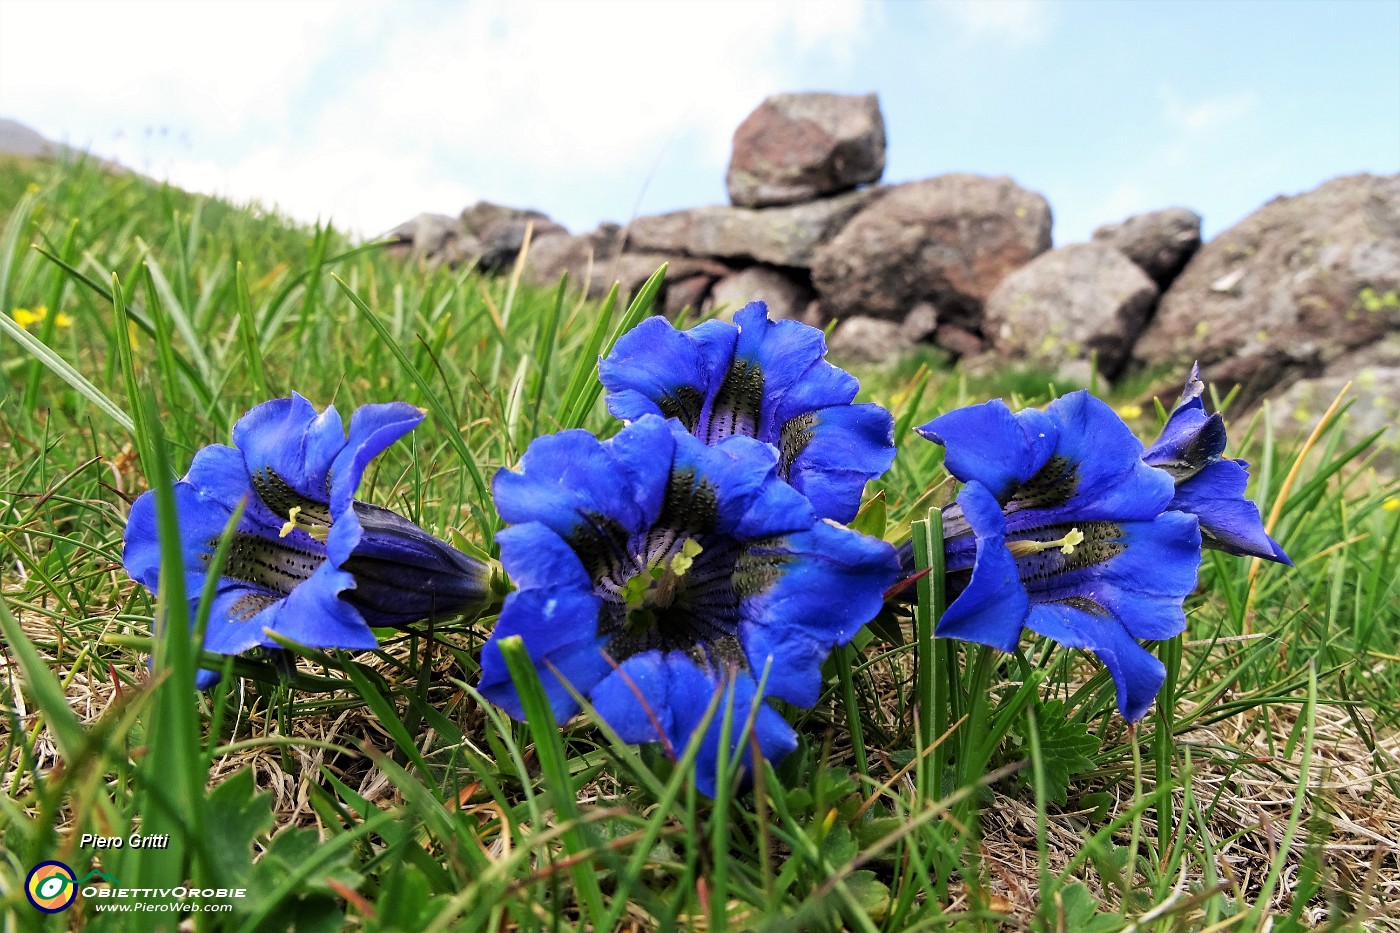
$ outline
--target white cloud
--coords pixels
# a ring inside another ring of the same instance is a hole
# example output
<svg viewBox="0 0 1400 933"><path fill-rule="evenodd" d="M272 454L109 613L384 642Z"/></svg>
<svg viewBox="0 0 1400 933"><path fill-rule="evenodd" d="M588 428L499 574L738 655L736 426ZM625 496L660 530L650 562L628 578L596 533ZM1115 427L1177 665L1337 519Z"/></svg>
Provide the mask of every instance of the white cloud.
<svg viewBox="0 0 1400 933"><path fill-rule="evenodd" d="M1048 36L1057 16L1056 5L1049 0L936 0L935 9L959 28L961 43L968 44L989 40L1011 48L1023 48L1039 44Z"/></svg>
<svg viewBox="0 0 1400 933"><path fill-rule="evenodd" d="M1259 100L1253 90L1234 91L1196 100L1187 99L1169 85L1158 90L1161 106L1157 116L1157 146L1147 149L1091 188L1086 185L1082 196L1067 200L1057 212L1057 243L1086 239L1093 228L1142 212L1176 206L1200 205L1200 191L1226 187L1220 176L1229 161L1219 155L1231 136L1246 132ZM1263 171L1264 159L1257 157L1251 160L1252 168Z"/></svg>
<svg viewBox="0 0 1400 933"><path fill-rule="evenodd" d="M68 111L109 113L111 126L132 131L145 126L170 126L224 136L246 131L252 123L285 121L289 102L285 90L302 84L331 36L333 23L349 9L322 3L282 4L204 0L197 2L111 2L104 0L73 2L4 0L0 12L0 109L48 110L52 124L60 124Z"/></svg>
<svg viewBox="0 0 1400 933"><path fill-rule="evenodd" d="M482 0L460 5L399 4L383 0L352 6L300 2L66 3L0 1L0 110L43 131L182 184L263 200L305 219L332 213L360 233L373 234L423 209L454 211L505 175L546 179L551 190L566 178L586 189L605 176L625 176L632 186L616 208L624 212L658 162L683 145L687 161L721 176L735 126L767 94L796 87L803 65L819 61L834 79L855 58L879 13L870 0L785 0L729 5L696 0L662 3L534 3ZM67 33L63 42L33 40Z"/></svg>
<svg viewBox="0 0 1400 933"><path fill-rule="evenodd" d="M1163 105L1163 116L1167 123L1181 132L1192 135L1202 134L1237 123L1251 112L1257 103L1257 96L1251 91L1234 92L1191 103L1186 102L1170 87L1164 87L1158 92Z"/></svg>

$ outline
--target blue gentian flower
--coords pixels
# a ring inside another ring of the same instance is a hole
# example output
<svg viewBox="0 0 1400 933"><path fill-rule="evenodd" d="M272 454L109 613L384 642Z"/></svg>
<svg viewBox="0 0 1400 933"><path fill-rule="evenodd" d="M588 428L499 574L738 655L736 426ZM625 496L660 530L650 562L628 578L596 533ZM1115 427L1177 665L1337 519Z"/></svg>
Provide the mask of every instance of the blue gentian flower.
<svg viewBox="0 0 1400 933"><path fill-rule="evenodd" d="M203 645L206 651L233 656L256 647L275 647L268 630L305 645L322 648L369 649L378 646L371 627L398 626L434 615L456 613L481 604L488 594L488 569L392 511L353 500L369 461L423 420L421 411L403 402L362 406L352 415L348 439L333 406L320 413L298 394L260 404L241 418L233 429L234 446L212 445L197 452L187 475L173 486L192 612L199 599L210 560L236 507L244 506L219 583ZM161 560L153 492L144 493L131 507L124 542L124 563L130 575L154 592L158 588ZM199 685L208 686L218 678L201 671Z"/></svg>
<svg viewBox="0 0 1400 933"><path fill-rule="evenodd" d="M498 533L502 564L519 589L507 597L496 629L483 650L481 692L517 719L525 715L497 643L516 634L538 668L557 721L563 722L581 709L564 682L589 699L601 716L628 742L661 742L677 756L686 746L717 690L725 695L703 738L695 778L698 789L713 794L722 721L731 716L734 741L752 711L760 754L775 761L796 747L795 732L763 696L811 707L820 696L822 660L876 614L899 568L891 545L818 518L808 500L777 477L778 455L773 447L747 437L730 437L708 447L676 422L644 414L606 443L579 429L533 440L515 471L502 469L493 480L498 513L512 526ZM746 743L740 753L752 774L752 752Z"/></svg>
<svg viewBox="0 0 1400 933"><path fill-rule="evenodd" d="M792 320L769 321L767 305L756 300L735 313L734 324L713 320L679 332L665 318L651 317L620 338L611 354L600 362L599 375L608 392L607 405L614 417L630 422L651 413L679 420L688 431L709 445L734 435L754 437L779 449L778 475L809 498L819 517L847 523L857 514L866 481L884 474L894 458L892 415L878 404L851 404L860 386L856 378L826 361L823 332Z"/></svg>
<svg viewBox="0 0 1400 933"><path fill-rule="evenodd" d="M1203 401L1204 385L1199 376L1199 365L1194 363L1180 399L1157 441L1143 453L1144 462L1168 472L1177 484L1170 508L1198 516L1204 546L1240 556L1252 556L1293 565L1281 546L1267 534L1257 505L1244 497L1249 475L1247 461L1222 457L1227 440L1223 417L1218 413L1206 415Z"/></svg>
<svg viewBox="0 0 1400 933"><path fill-rule="evenodd" d="M1093 651L1107 667L1116 686L1119 710L1129 722L1140 718L1150 706L1166 675L1162 663L1137 641L1169 639L1185 629L1183 601L1196 585L1201 540L1194 515L1168 510L1174 491L1171 476L1142 462L1142 444L1107 405L1082 390L1054 401L1044 412L1029 409L1013 414L1002 401L952 411L917 429L921 435L946 447L946 466L965 485L945 520L945 553L951 602L936 626L936 634L1014 651L1025 626L1064 645Z"/></svg>

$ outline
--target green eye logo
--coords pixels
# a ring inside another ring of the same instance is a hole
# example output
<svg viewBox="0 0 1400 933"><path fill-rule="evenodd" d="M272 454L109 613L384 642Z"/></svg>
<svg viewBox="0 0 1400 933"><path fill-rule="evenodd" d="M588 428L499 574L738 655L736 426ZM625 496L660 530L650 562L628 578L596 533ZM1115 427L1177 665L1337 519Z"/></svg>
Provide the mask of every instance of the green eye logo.
<svg viewBox="0 0 1400 933"><path fill-rule="evenodd" d="M36 909L45 913L58 913L69 907L75 899L77 894L76 878L71 868L60 861L46 861L38 864L28 874L25 887L27 898Z"/></svg>
<svg viewBox="0 0 1400 933"><path fill-rule="evenodd" d="M25 890L29 901L37 910L47 913L58 913L69 907L74 901L81 886L95 880L116 888L122 887L120 882L99 869L93 868L82 879L77 879L71 868L64 863L57 861L45 861L35 866L27 876Z"/></svg>

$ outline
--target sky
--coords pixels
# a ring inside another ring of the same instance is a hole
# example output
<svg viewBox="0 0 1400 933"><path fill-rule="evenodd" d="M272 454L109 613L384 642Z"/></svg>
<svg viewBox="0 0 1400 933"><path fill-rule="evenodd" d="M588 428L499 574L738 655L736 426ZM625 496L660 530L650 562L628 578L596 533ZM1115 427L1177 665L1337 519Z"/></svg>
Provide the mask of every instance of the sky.
<svg viewBox="0 0 1400 933"><path fill-rule="evenodd" d="M1400 172L1400 0L1166 0L905 0L735 0L552 0L353 0L349 2L0 0L0 115L182 187L260 203L301 220L327 219L357 236L377 235L422 211L454 214L479 199L543 210L576 232L639 215L727 201L723 180L734 129L769 93L811 90L878 94L888 134L886 182L912 181L954 171L1006 176L1048 197L1057 245L1086 240L1096 226L1147 210L1184 205L1203 215L1207 237L1227 228L1275 196L1307 191L1340 174Z"/></svg>

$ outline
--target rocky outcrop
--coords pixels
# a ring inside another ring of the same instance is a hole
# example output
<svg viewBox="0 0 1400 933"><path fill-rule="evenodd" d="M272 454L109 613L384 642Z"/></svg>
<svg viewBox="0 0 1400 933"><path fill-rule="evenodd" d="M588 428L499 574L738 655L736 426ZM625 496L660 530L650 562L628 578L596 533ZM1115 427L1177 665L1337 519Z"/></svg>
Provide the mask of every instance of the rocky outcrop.
<svg viewBox="0 0 1400 933"><path fill-rule="evenodd" d="M384 235L392 247L402 247L410 249L419 254L430 255L440 252L445 246L448 240L461 234L460 226L455 218L449 215L424 212L397 226Z"/></svg>
<svg viewBox="0 0 1400 933"><path fill-rule="evenodd" d="M848 190L879 179L885 166L885 129L876 94L857 96L820 93L771 95L740 124L734 136L732 157L725 180L732 204L747 207L763 207L794 204Z"/></svg>
<svg viewBox="0 0 1400 933"><path fill-rule="evenodd" d="M1320 376L1349 354L1400 329L1400 176L1359 175L1335 179L1306 194L1278 198L1202 247L1161 299L1159 310L1133 352L1144 363L1170 362L1182 366L1199 357L1205 380L1242 388L1239 404L1248 405L1297 379Z"/></svg>
<svg viewBox="0 0 1400 933"><path fill-rule="evenodd" d="M812 306L815 295L810 283L782 270L766 266L751 266L733 273L717 282L710 293L707 307L722 308L719 316L727 320L732 318L734 312L757 297L767 302L771 318L795 319L820 327L820 320Z"/></svg>
<svg viewBox="0 0 1400 933"><path fill-rule="evenodd" d="M1071 245L1046 252L1005 277L987 300L984 329L994 349L1003 359L1031 363L1056 371L1067 365L1094 358L1102 375L1115 379L1127 361L1134 341L1147 320L1157 297L1157 288L1142 269L1115 248L1097 243Z"/></svg>
<svg viewBox="0 0 1400 933"><path fill-rule="evenodd" d="M628 227L628 245L635 249L680 253L799 268L810 268L817 247L835 235L858 211L881 193L883 189L873 188L792 206L757 209L723 206L709 206L635 218Z"/></svg>
<svg viewBox="0 0 1400 933"><path fill-rule="evenodd" d="M983 303L1002 278L1051 247L1051 211L1044 197L1017 186L1011 179L955 174L891 187L856 215L829 242L817 250L811 273L826 313L837 318L859 314L899 321L920 301L934 305L940 321L976 333L981 327Z"/></svg>
<svg viewBox="0 0 1400 933"><path fill-rule="evenodd" d="M534 240L553 235L568 235L568 230L537 210L512 208L484 201L480 201L462 211L459 220L464 235L477 243L475 251L478 264L484 271L500 271L511 267L524 244L527 230Z"/></svg>
<svg viewBox="0 0 1400 933"><path fill-rule="evenodd" d="M501 271L513 265L525 241L527 229L535 239L553 235L567 235L568 231L539 211L512 208L481 201L461 211L458 217L434 213L422 213L385 234L391 249L434 263L456 267L474 263L484 271Z"/></svg>
<svg viewBox="0 0 1400 933"><path fill-rule="evenodd" d="M1186 208L1172 208L1133 216L1120 223L1103 225L1093 232L1092 241L1115 248L1143 270L1160 289L1167 287L1182 270L1201 244L1201 216Z"/></svg>
<svg viewBox="0 0 1400 933"><path fill-rule="evenodd" d="M717 205L639 217L626 228L611 224L574 236L541 212L480 202L453 216L425 213L394 230L394 249L437 263L503 272L514 265L531 230L525 281L552 287L567 273L573 286L599 298L616 282L627 301L663 262L669 266L656 308L672 317L685 311L727 313L753 299L766 299L773 314L820 326L836 324L830 343L837 358L873 363L928 342L987 371L1022 365L1051 370L1066 380L1087 382L1093 357L1100 377L1115 379L1135 366L1171 371L1172 384L1196 358L1223 393L1241 385L1236 411L1270 394L1294 414L1316 410L1349 378L1363 398L1350 417L1358 432L1391 417L1400 401L1393 374L1400 366L1400 176L1338 178L1309 193L1277 199L1202 247L1200 215L1181 206L1149 212L1097 228L1092 242L1051 249L1051 210L1045 199L1007 179L958 173L894 185L877 185L883 166L883 124L875 98L813 94L770 97L738 129L729 178L734 205Z"/></svg>

